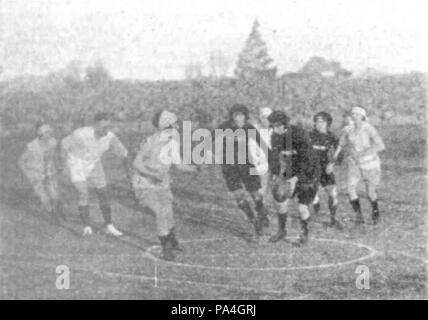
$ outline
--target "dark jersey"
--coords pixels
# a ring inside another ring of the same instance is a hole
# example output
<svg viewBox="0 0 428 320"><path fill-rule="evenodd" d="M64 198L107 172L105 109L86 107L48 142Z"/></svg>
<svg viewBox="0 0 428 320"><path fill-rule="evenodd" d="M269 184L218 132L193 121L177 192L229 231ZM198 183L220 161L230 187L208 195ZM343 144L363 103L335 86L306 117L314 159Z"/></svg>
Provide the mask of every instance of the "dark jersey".
<svg viewBox="0 0 428 320"><path fill-rule="evenodd" d="M319 171L318 162L315 158L310 141L309 136L302 128L295 126L290 126L285 134L281 135L273 133L271 139L272 150L269 153L269 167L272 174L276 175L280 174L282 158L284 159L285 169L284 175L289 178L296 176L302 182L314 181L314 179L318 179ZM292 155L283 155L283 150Z"/></svg>
<svg viewBox="0 0 428 320"><path fill-rule="evenodd" d="M234 155L233 153L234 164L238 164L239 154L241 151L246 153L241 154L241 159L245 159L245 164L248 165L253 166L250 161L249 152L249 138L255 138L257 144L263 143L260 138L260 135L256 128L251 124L247 123L241 128L236 125L233 120L228 120L220 125L218 128L222 130L230 129L234 132L239 132L235 130L242 129L244 134L235 136L234 141ZM227 150L226 146L228 138L227 140L226 136L223 140L223 163L226 164L227 154ZM246 147L240 149L239 146L240 144Z"/></svg>
<svg viewBox="0 0 428 320"><path fill-rule="evenodd" d="M322 170L324 170L331 159L329 159L329 150L336 150L339 142L337 137L332 133L330 131L326 133L322 133L318 130L314 129L310 134L311 143L314 154L319 162L319 165Z"/></svg>

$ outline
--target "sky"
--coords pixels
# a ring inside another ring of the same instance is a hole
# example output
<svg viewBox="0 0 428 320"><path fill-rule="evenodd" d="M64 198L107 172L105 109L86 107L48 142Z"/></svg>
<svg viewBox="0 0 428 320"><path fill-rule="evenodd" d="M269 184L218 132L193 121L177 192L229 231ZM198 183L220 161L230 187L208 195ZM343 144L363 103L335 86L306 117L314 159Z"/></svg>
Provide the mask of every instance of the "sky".
<svg viewBox="0 0 428 320"><path fill-rule="evenodd" d="M42 75L65 67L69 61L77 60L88 66L100 59L115 78L151 80L179 79L184 77L184 67L191 63L200 63L208 73L209 52L220 50L226 55L232 71L255 18L259 20L262 37L267 43L268 51L280 73L297 71L311 56L320 56L341 62L344 67L356 73L371 67L387 73L400 73L412 71L428 71L428 1L422 0L206 0L0 0L0 64L3 68L2 79L23 75Z"/></svg>

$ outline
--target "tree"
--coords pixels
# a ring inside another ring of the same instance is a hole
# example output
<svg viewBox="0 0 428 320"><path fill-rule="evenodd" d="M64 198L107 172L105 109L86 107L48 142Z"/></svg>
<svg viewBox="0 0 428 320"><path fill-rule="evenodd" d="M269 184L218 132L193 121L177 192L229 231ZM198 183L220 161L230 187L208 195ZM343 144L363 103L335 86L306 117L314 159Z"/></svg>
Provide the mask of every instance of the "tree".
<svg viewBox="0 0 428 320"><path fill-rule="evenodd" d="M335 61L329 61L324 58L320 57L311 57L305 65L301 68L299 72L310 75L316 75L340 77L348 77L352 75L351 72L343 68L339 62Z"/></svg>
<svg viewBox="0 0 428 320"><path fill-rule="evenodd" d="M275 79L277 70L277 67L271 67L273 60L269 57L266 44L262 38L259 29L259 22L255 20L252 27L252 31L246 41L245 46L239 56L235 71L237 78L252 82L262 79Z"/></svg>
<svg viewBox="0 0 428 320"><path fill-rule="evenodd" d="M112 79L108 71L101 62L97 62L94 66L89 66L86 70L85 80L89 85L91 87L95 89L96 88L103 87L111 81Z"/></svg>

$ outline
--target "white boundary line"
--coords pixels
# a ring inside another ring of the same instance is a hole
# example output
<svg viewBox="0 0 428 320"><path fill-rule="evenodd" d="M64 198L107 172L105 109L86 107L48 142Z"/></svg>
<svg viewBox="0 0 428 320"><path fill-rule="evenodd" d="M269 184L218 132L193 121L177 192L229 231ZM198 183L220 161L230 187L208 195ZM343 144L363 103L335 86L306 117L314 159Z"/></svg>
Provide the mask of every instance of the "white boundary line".
<svg viewBox="0 0 428 320"><path fill-rule="evenodd" d="M146 252L154 261L162 261L163 264L186 267L212 270L235 271L283 271L304 270L319 269L335 267L339 267L363 261L372 258L379 253L379 252L370 246L355 242L320 238L312 238L311 241L316 241L333 242L365 249L369 251L369 254L358 258L342 262L314 265L290 267L276 267L258 268L236 267L221 267L182 263L171 261L163 261L156 257L152 252L154 250L160 248L158 245L152 246L147 249ZM210 239L186 240L181 243L203 242L222 241L231 239L233 238L213 238ZM278 253L263 255L268 255L283 256L287 253L282 254ZM228 256L226 253L224 256Z"/></svg>
<svg viewBox="0 0 428 320"><path fill-rule="evenodd" d="M154 288L158 288L160 282L186 283L187 284L214 287L223 288L232 290L251 291L258 293L262 293L278 295L284 294L286 290L272 290L216 283L201 282L195 281L164 278L158 278L157 273L157 262L161 261L148 251L159 246L153 246L147 249L146 254L140 256L143 258L148 258L155 261L155 272L154 276L149 276L130 274L117 273L105 271L82 269L74 269L74 270L112 277L117 277L143 281L149 281L154 284ZM321 268L338 267L363 261L385 252L381 252L367 245L361 243L331 239L313 238L312 241L319 241L334 242L343 244L356 246L368 250L369 254L359 258L343 262L310 266L294 267L272 268L230 268L212 267L200 266L205 269L216 269L225 270L229 269L236 270L255 270L263 271L304 270ZM207 239L185 240L181 243L220 241L228 240L234 238L211 238ZM404 253L399 251L389 251L399 254L428 263L425 259ZM131 254L94 254L91 256L136 256ZM47 257L73 256L76 254L70 254L66 255L33 255L40 257ZM6 254L4 256L27 256L29 255ZM198 267L195 265L180 264L187 267ZM306 298L305 296L292 297L292 299ZM164 263L175 265L181 265L173 262L166 262ZM35 264L47 268L46 264ZM15 264L16 262L8 261Z"/></svg>
<svg viewBox="0 0 428 320"><path fill-rule="evenodd" d="M84 272L92 273L96 275L103 276L118 278L122 278L134 280L144 281L148 281L152 283L155 289L159 288L159 284L162 282L185 283L186 284L216 287L232 290L253 291L257 293L261 293L274 294L279 295L285 293L285 291L279 290L273 290L257 288L241 286L237 286L226 284L203 282L180 279L160 278L155 274L155 276L148 276L132 274L120 273L113 272L79 268L71 268L71 271ZM45 268L52 268L52 266L45 263L33 263L30 265ZM9 261L5 261L6 264L9 263L16 265L16 262ZM292 299L298 299L301 297L299 296L294 298Z"/></svg>

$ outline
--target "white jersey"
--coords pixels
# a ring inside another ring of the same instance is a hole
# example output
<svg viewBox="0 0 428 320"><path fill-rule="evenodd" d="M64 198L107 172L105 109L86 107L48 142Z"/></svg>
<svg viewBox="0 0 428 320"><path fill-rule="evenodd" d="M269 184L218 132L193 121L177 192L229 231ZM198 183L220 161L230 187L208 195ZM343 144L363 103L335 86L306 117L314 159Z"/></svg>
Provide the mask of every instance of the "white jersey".
<svg viewBox="0 0 428 320"><path fill-rule="evenodd" d="M125 157L127 156L127 149L122 144L114 133L109 132L104 137L98 138L95 137L95 131L93 127L83 127L78 129L62 140L62 148L67 152L67 162L72 174L72 180L85 180L92 171L97 163L101 160L102 155L111 148L118 156Z"/></svg>
<svg viewBox="0 0 428 320"><path fill-rule="evenodd" d="M268 151L271 147L271 137L273 132L271 128L267 129L261 127L255 124L255 127L258 131L260 135L261 140L265 143L266 151L258 145L256 141L250 139L248 147L252 162L255 166L258 173L262 175L268 171Z"/></svg>

